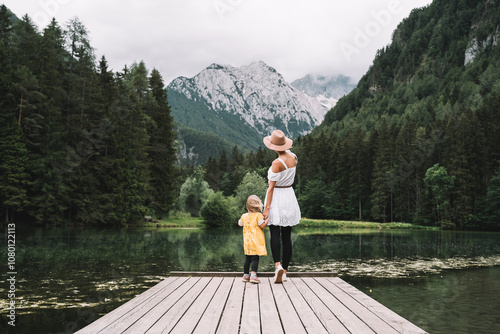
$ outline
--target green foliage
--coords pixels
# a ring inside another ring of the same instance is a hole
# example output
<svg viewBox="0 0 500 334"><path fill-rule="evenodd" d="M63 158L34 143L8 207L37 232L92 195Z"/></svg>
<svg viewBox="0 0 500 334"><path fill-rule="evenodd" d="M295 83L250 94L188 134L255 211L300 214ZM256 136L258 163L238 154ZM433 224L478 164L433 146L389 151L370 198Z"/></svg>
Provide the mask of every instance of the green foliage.
<svg viewBox="0 0 500 334"><path fill-rule="evenodd" d="M242 182L238 186L236 190L235 200L236 206L241 213L246 211L246 202L247 198L251 195L256 195L260 198L263 203L265 198L268 185L267 181L261 176L256 172L249 172L244 175Z"/></svg>
<svg viewBox="0 0 500 334"><path fill-rule="evenodd" d="M475 228L481 229L496 230L500 230L500 170L490 179L487 192L485 196L481 200L479 205L480 211L477 216L477 220Z"/></svg>
<svg viewBox="0 0 500 334"><path fill-rule="evenodd" d="M435 164L434 166L428 169L425 175L424 182L426 186L426 192L432 199L435 208L436 222L442 222L449 221L450 217L450 194L454 187L455 177L453 176L449 176L445 167L438 164Z"/></svg>
<svg viewBox="0 0 500 334"><path fill-rule="evenodd" d="M12 126L9 133L3 133L0 137L0 150L2 153L0 157L0 203L5 209L5 219L9 223L9 211L21 211L29 204L27 192L28 179L29 175L26 170L26 164L28 160L27 150L21 138L21 130Z"/></svg>
<svg viewBox="0 0 500 334"><path fill-rule="evenodd" d="M204 179L204 172L201 168L197 168L194 172L193 176L188 177L186 181L182 185L180 189L180 194L178 200L178 204L181 210L188 212L195 217L199 217L201 207L206 203L213 191L208 184Z"/></svg>
<svg viewBox="0 0 500 334"><path fill-rule="evenodd" d="M319 179L314 179L316 180L311 180L306 184L300 197L299 196L299 201L301 209L301 214L305 217L314 219L319 218L324 218L328 217L324 209L326 205L330 205L327 200L325 195L328 191L328 186L323 180Z"/></svg>
<svg viewBox="0 0 500 334"><path fill-rule="evenodd" d="M206 224L210 227L225 227L238 226L236 225L238 218L237 211L234 206L234 199L226 197L221 192L217 192L210 195L207 200L203 205L200 211L200 215L203 219L205 224Z"/></svg>
<svg viewBox="0 0 500 334"><path fill-rule="evenodd" d="M385 117L382 121L381 126L376 135L377 139L375 146L375 158L373 167L372 184L372 193L371 197L372 207L372 214L375 219L385 222L389 216L393 222L388 209L390 208L393 189L393 183L391 149L390 151L391 138Z"/></svg>

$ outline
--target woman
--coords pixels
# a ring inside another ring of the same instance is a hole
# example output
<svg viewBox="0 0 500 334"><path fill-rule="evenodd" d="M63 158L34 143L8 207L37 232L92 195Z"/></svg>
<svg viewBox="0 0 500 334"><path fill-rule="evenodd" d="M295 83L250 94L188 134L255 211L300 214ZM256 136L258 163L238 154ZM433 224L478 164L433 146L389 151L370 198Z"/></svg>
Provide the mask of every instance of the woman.
<svg viewBox="0 0 500 334"><path fill-rule="evenodd" d="M296 155L289 151L293 143L291 139L285 137L284 133L279 130L274 130L272 135L264 138L264 143L269 149L273 150L278 154L278 158L274 160L268 172L269 185L266 196L263 215L265 219L269 218L268 224L271 234L270 240L272 253L275 264L275 268L274 283L281 283L286 280L286 276L292 253L291 232L293 226L299 224L301 217L300 209L292 186L296 172L297 159ZM283 245L283 253L281 258L281 242Z"/></svg>

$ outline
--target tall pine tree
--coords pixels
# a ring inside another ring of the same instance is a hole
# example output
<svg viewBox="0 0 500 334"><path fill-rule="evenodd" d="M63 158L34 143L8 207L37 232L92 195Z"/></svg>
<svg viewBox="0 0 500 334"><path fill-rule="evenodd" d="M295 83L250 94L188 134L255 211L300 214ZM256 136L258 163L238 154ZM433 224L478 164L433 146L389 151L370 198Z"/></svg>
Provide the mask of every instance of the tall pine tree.
<svg viewBox="0 0 500 334"><path fill-rule="evenodd" d="M173 129L173 119L171 115L171 110L168 104L167 95L161 75L158 70L153 69L149 79L149 85L154 102L148 112L152 122L149 131L150 142L149 149L149 157L151 160L151 178L150 182L151 186L150 197L151 203L155 211L158 215L162 215L168 212L173 206L176 196L176 190L177 186L176 182L178 174L176 164L175 133Z"/></svg>

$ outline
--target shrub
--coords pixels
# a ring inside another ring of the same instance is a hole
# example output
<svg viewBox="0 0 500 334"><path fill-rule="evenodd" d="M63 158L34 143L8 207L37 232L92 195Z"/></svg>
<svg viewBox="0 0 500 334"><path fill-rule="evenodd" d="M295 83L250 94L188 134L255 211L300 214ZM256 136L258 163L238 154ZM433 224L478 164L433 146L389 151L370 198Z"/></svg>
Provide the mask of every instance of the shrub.
<svg viewBox="0 0 500 334"><path fill-rule="evenodd" d="M200 211L200 214L206 224L210 227L224 227L237 226L238 213L234 206L234 199L225 197L222 192L218 192L209 196L208 200L205 202Z"/></svg>
<svg viewBox="0 0 500 334"><path fill-rule="evenodd" d="M200 209L213 192L208 183L204 179L204 173L202 169L196 169L192 176L188 177L187 179L181 187L178 202L181 211L190 213L192 216L197 217L200 215Z"/></svg>

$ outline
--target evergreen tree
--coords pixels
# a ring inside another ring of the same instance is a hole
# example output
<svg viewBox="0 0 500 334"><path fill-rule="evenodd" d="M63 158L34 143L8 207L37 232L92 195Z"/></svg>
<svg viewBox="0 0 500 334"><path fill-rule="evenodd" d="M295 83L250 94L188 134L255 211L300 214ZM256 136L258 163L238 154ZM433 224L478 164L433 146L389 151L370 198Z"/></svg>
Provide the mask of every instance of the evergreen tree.
<svg viewBox="0 0 500 334"><path fill-rule="evenodd" d="M13 218L13 213L22 211L29 203L27 194L28 176L27 169L28 154L27 150L22 139L22 135L21 128L16 126L13 119L7 120L2 117L2 124L9 123L11 124L10 128L3 127L0 137L0 152L2 152L0 159L0 206L4 209L6 222L8 222Z"/></svg>
<svg viewBox="0 0 500 334"><path fill-rule="evenodd" d="M220 182L220 186L221 190L225 196L229 196L232 195L231 183L232 183L230 171L229 160L225 151L224 149L223 151L219 158L218 163L218 174L221 181Z"/></svg>
<svg viewBox="0 0 500 334"><path fill-rule="evenodd" d="M357 128L352 131L346 139L346 150L349 152L348 169L344 166L344 170L346 169L349 171L350 197L352 198L352 202L357 204L357 218L362 221L363 217L363 211L369 199L368 196L370 189L370 182L371 164L368 146L365 140L366 135L363 129Z"/></svg>
<svg viewBox="0 0 500 334"><path fill-rule="evenodd" d="M115 126L112 133L112 137L107 149L107 155L104 161L107 173L103 175L103 183L106 195L103 199L103 212L107 213L106 222L113 224L122 224L142 219L146 210L147 189L149 174L149 162L146 149L149 139L145 129L145 116L132 97L122 90L117 104L113 105L110 114L111 123Z"/></svg>
<svg viewBox="0 0 500 334"><path fill-rule="evenodd" d="M112 71L109 71L107 61L105 57L106 56L102 56L99 62L98 71L99 87L102 93L101 94L103 99L102 103L104 107L105 112L109 110L111 106L116 100L118 97L118 87Z"/></svg>
<svg viewBox="0 0 500 334"><path fill-rule="evenodd" d="M243 157L239 151L238 146L234 144L231 156L228 162L228 173L227 171L228 181L225 187L225 193L229 196L235 194L238 185L242 182L243 178L246 173L246 169L244 165L244 161Z"/></svg>
<svg viewBox="0 0 500 334"><path fill-rule="evenodd" d="M176 164L176 151L174 146L175 136L173 129L173 121L167 99L167 94L164 88L163 79L158 71L155 68L150 75L149 84L154 101L149 112L153 124L149 130L150 143L149 156L151 160L151 200L154 208L157 213L162 214L166 213L172 208L176 194L176 181L177 175Z"/></svg>
<svg viewBox="0 0 500 334"><path fill-rule="evenodd" d="M500 161L500 151L498 148L498 143L500 143L500 113L498 112L500 109L500 91L495 91L485 101L482 107L478 110L477 115L481 123L481 127L484 129L485 141L485 156L489 158L486 161L486 174L491 177L494 174L498 167L498 161ZM495 82L498 82L496 78Z"/></svg>
<svg viewBox="0 0 500 334"><path fill-rule="evenodd" d="M23 210L28 203L27 189L29 178L27 171L28 152L26 148L20 125L22 106L16 107L14 96L12 91L13 79L12 66L10 54L11 30L10 16L5 5L0 5L0 66L2 70L0 74L0 160L0 206L5 213L5 219L8 223L12 217L14 212L19 212Z"/></svg>
<svg viewBox="0 0 500 334"><path fill-rule="evenodd" d="M204 168L205 172L205 181L207 181L211 189L212 188L216 192L220 190L220 189L219 166L217 160L213 157L211 155L205 164Z"/></svg>
<svg viewBox="0 0 500 334"><path fill-rule="evenodd" d="M52 19L51 23L44 29L42 39L40 53L41 72L39 76L42 93L54 100L54 104L60 107L66 104L68 100L68 97L64 88L64 76L66 68L66 61L68 54L64 48L64 38L62 30L54 19Z"/></svg>
<svg viewBox="0 0 500 334"><path fill-rule="evenodd" d="M267 167L265 166L270 166L270 162L269 164L267 157L266 159L266 152L261 148L263 147L259 147L255 155L255 162L256 168Z"/></svg>
<svg viewBox="0 0 500 334"><path fill-rule="evenodd" d="M68 179L68 160L63 126L61 119L60 109L54 104L54 100L48 98L40 92L42 90L36 77L26 66L19 66L14 74L13 94L15 98L20 104L20 124L25 135L29 156L28 168L32 181L30 189L30 212L37 222L47 222L57 224L63 222L65 212L68 208L70 200L70 191Z"/></svg>
<svg viewBox="0 0 500 334"><path fill-rule="evenodd" d="M390 148L392 140L391 139L388 126L387 121L383 118L380 129L377 132L377 138L373 165L372 186L371 202L372 204L372 214L375 219L381 220L385 223L388 218L392 218L391 206L392 202L392 195L391 184L393 184L393 178L391 172L392 165Z"/></svg>
<svg viewBox="0 0 500 334"><path fill-rule="evenodd" d="M415 199L417 184L418 180L415 179L415 173L425 158L417 148L416 143L416 123L407 116L404 124L400 130L395 143L396 149L396 157L397 171L395 181L396 192L395 201L395 207L396 215L400 221L410 221L416 211L415 204Z"/></svg>
<svg viewBox="0 0 500 334"><path fill-rule="evenodd" d="M2 41L6 47L6 45L8 45L11 37L12 27L11 20L11 16L7 8L3 3L1 6L0 4L0 41Z"/></svg>
<svg viewBox="0 0 500 334"><path fill-rule="evenodd" d="M497 172L491 179L489 183L488 190L484 200L484 207L480 215L482 227L486 229L496 230L500 230L500 172Z"/></svg>
<svg viewBox="0 0 500 334"><path fill-rule="evenodd" d="M457 227L462 228L475 212L475 203L478 197L482 196L481 191L484 180L484 168L486 164L484 148L484 135L480 124L474 113L469 111L458 116L452 115L447 127L446 131L444 158L449 174L455 178L451 205L453 214L452 218Z"/></svg>
<svg viewBox="0 0 500 334"><path fill-rule="evenodd" d="M327 183L324 182L324 179L316 178L308 181L305 185L301 191L301 195L298 199L300 205L301 211L302 216L305 217L315 219L326 218L327 215L324 209L328 207L330 211L332 206L339 203L329 203L327 200L326 194L329 188Z"/></svg>
<svg viewBox="0 0 500 334"><path fill-rule="evenodd" d="M36 26L28 15L24 15L21 20L17 21L13 28L12 46L13 50L14 58L17 64L25 66L35 75L39 74L40 65L38 61L38 53L41 42L41 37L38 33Z"/></svg>

